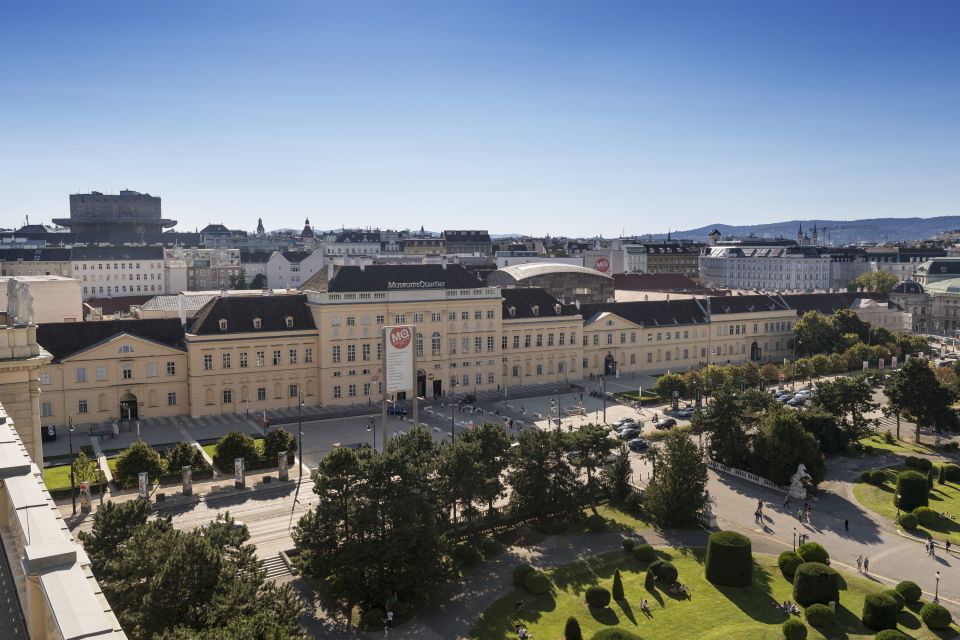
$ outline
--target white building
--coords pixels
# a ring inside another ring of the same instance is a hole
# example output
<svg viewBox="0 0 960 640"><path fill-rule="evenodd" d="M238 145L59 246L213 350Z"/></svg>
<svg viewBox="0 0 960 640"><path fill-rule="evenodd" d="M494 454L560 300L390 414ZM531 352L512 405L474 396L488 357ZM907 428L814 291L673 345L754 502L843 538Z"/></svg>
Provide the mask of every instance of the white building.
<svg viewBox="0 0 960 640"><path fill-rule="evenodd" d="M561 258L545 256L540 255L533 251L498 251L495 255L496 264L498 269L509 266L523 264L539 263L566 264L578 266L583 266L583 257L571 257Z"/></svg>
<svg viewBox="0 0 960 640"><path fill-rule="evenodd" d="M354 256L377 257L381 252L381 236L379 231L359 231L349 230L340 232L331 238L326 238L325 245L326 256ZM400 251L399 243L396 245L396 252Z"/></svg>
<svg viewBox="0 0 960 640"><path fill-rule="evenodd" d="M320 248L312 252L296 251L273 252L268 261L266 269L267 287L275 289L297 288L314 274L323 269L326 261L324 249Z"/></svg>
<svg viewBox="0 0 960 640"><path fill-rule="evenodd" d="M81 321L83 317L83 306L80 283L76 279L60 276L41 276L26 276L0 277L0 310L8 310L12 299L17 298L32 309L34 323L69 322Z"/></svg>
<svg viewBox="0 0 960 640"><path fill-rule="evenodd" d="M71 252L71 272L73 277L80 281L83 299L132 296L148 294L163 294L166 290L163 248L158 246L116 247L74 247Z"/></svg>
<svg viewBox="0 0 960 640"><path fill-rule="evenodd" d="M704 247L699 258L700 281L715 287L775 291L811 291L817 289L827 289L830 285L830 256L820 252L816 246L772 245L725 245Z"/></svg>

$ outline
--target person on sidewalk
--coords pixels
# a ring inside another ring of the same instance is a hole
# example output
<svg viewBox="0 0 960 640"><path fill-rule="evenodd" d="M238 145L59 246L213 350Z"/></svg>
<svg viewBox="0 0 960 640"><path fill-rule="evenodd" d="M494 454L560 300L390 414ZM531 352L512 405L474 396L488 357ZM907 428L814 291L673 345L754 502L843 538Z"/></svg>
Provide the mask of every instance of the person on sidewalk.
<svg viewBox="0 0 960 640"><path fill-rule="evenodd" d="M869 575L869 559L868 557L864 557L863 562L863 574L865 575Z"/></svg>
<svg viewBox="0 0 960 640"><path fill-rule="evenodd" d="M863 572L862 566L863 568L863 562L864 558L863 558L862 554L858 556L856 560L858 574Z"/></svg>

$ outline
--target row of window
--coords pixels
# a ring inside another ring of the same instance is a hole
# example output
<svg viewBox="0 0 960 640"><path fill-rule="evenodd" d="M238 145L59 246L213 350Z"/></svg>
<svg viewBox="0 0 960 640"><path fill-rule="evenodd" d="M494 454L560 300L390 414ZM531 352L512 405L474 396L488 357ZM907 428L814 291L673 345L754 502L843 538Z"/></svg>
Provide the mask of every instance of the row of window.
<svg viewBox="0 0 960 640"><path fill-rule="evenodd" d="M220 367L223 369L231 369L233 365L233 352L221 352ZM297 348L289 348L287 352L286 364L295 365L299 363L299 353ZM238 353L238 364L240 369L249 368L250 363L249 352L242 351ZM214 369L214 355L206 352L203 356L203 369L209 371ZM283 362L283 351L275 348L272 352L271 362L273 366L280 366ZM264 367L266 362L266 351L254 351L254 358L256 367ZM313 363L313 347L304 347L303 352L303 363L308 364Z"/></svg>
<svg viewBox="0 0 960 640"><path fill-rule="evenodd" d="M40 404L41 412L41 417L50 417L54 416L53 406L52 402L45 401ZM89 404L87 399L79 399L76 405L76 412L79 414L85 414L89 413ZM167 392L167 406L177 406L177 392ZM101 398L99 410L104 411L108 410L105 401Z"/></svg>
<svg viewBox="0 0 960 640"><path fill-rule="evenodd" d="M127 380L133 379L133 363L121 362L121 375L122 379ZM88 379L86 367L77 367L75 370L75 381L78 383L86 383ZM146 365L146 378L158 377L158 363L149 361ZM96 375L96 381L101 382L108 381L108 368L105 366L98 366L95 371ZM166 376L171 376L176 375L176 363L173 361L167 361L165 367ZM49 373L41 373L40 378L41 385L47 385L51 384L51 377Z"/></svg>
<svg viewBox="0 0 960 640"><path fill-rule="evenodd" d="M523 344L524 348L532 348L534 341L534 334L524 334ZM566 346L566 332L560 332L557 336L557 346ZM535 341L536 347L544 347L544 334L538 334L535 334ZM512 335L512 348L516 349L520 348L520 335ZM549 332L546 336L546 347L554 346L554 334ZM501 341L501 348L505 351L508 347L508 336L502 336ZM576 344L576 332L570 332L570 345Z"/></svg>
<svg viewBox="0 0 960 640"><path fill-rule="evenodd" d="M109 270L141 269L141 263L135 263L135 268L133 263L115 263L98 263L95 269L93 264L83 263L79 264L79 270ZM159 269L163 268L163 263L151 263L146 266L150 269Z"/></svg>
<svg viewBox="0 0 960 640"><path fill-rule="evenodd" d="M222 404L232 404L234 401L234 394L232 389L224 389L222 392ZM288 384L288 398L298 398L300 394L299 384ZM257 387L257 401L265 401L267 397L266 387Z"/></svg>
<svg viewBox="0 0 960 640"><path fill-rule="evenodd" d="M97 286L83 287L83 295L93 295L98 293L102 294L146 292L154 292L159 293L163 291L162 285L154 285L129 285L129 287L125 285L110 286L104 287L103 286L95 287Z"/></svg>
<svg viewBox="0 0 960 640"><path fill-rule="evenodd" d="M140 281L142 276L142 280L158 280L163 279L157 274L152 273L148 274L143 274L139 273L133 274L122 274L115 276L114 280L119 281ZM104 275L89 276L89 281L94 282L111 282L111 274ZM83 274L82 279L83 283L88 281L88 276Z"/></svg>
<svg viewBox="0 0 960 640"><path fill-rule="evenodd" d="M487 310L459 311L460 320L470 320L472 313L473 320L490 319L496 319L496 314L494 309ZM409 314L413 324L424 324L426 315L421 312ZM405 324L407 320L407 314L394 314L393 319L395 324ZM357 316L345 316L345 326L357 326ZM430 322L441 322L443 313L433 311L430 315ZM382 313L375 316L377 326L385 324L387 318ZM339 315L331 315L331 326L339 326L341 323ZM458 317L458 312L451 311L446 314L449 321L456 321ZM359 317L361 325L369 325L369 316L363 315Z"/></svg>

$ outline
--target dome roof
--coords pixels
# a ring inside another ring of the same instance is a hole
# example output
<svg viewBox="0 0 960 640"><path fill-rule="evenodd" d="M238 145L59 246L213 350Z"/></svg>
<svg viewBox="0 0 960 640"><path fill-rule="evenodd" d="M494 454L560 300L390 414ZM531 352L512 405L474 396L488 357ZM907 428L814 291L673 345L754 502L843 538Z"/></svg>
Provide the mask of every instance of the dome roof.
<svg viewBox="0 0 960 640"><path fill-rule="evenodd" d="M898 283L891 291L891 293L908 294L921 294L925 293L924 289L918 282L910 280L906 280Z"/></svg>

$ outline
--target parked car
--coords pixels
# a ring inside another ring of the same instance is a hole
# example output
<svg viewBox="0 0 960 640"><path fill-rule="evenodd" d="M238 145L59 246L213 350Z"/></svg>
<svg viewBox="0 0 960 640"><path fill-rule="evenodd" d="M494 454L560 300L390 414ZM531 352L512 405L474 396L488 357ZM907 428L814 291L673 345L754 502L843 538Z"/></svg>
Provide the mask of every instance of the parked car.
<svg viewBox="0 0 960 640"><path fill-rule="evenodd" d="M796 396L787 402L786 404L793 407L799 407L803 406L807 403L808 399L800 396Z"/></svg>
<svg viewBox="0 0 960 640"><path fill-rule="evenodd" d="M646 451L649 447L649 443L641 438L635 438L628 441L627 445L630 450L636 452L641 452Z"/></svg>
<svg viewBox="0 0 960 640"><path fill-rule="evenodd" d="M387 412L389 416L390 415L404 416L408 415L408 410L405 408L393 406L388 406Z"/></svg>
<svg viewBox="0 0 960 640"><path fill-rule="evenodd" d="M677 421L673 418L666 418L660 420L655 423L655 427L658 429L667 429L673 427L677 425Z"/></svg>
<svg viewBox="0 0 960 640"><path fill-rule="evenodd" d="M639 437L641 430L639 427L629 427L624 429L619 432L619 438L623 440L630 440Z"/></svg>
<svg viewBox="0 0 960 640"><path fill-rule="evenodd" d="M677 416L684 419L688 419L692 417L694 413L694 409L689 407L680 410L677 412Z"/></svg>
<svg viewBox="0 0 960 640"><path fill-rule="evenodd" d="M635 419L628 417L624 417L615 424L618 428L629 425L635 425L636 423Z"/></svg>

